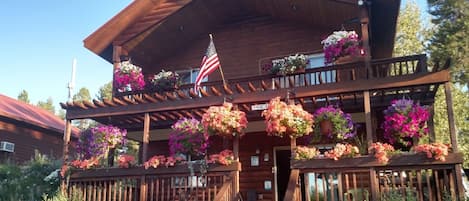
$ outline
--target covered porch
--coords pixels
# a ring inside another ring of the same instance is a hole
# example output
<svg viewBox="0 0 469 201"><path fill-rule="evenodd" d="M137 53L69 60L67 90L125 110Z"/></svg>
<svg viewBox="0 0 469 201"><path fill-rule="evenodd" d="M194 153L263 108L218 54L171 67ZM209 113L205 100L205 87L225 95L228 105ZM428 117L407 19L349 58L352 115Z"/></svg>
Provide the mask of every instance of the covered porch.
<svg viewBox="0 0 469 201"><path fill-rule="evenodd" d="M258 121L262 120L260 107L271 99L279 96L293 101L312 113L315 109L328 104L339 104L346 112L362 114L365 127L365 139L368 144L378 141L376 114L389 104L390 100L406 97L431 105L434 101L435 93L439 86L445 87L451 131L451 147L454 153L449 155L445 162L425 160L422 155L402 155L391 159L389 164L383 165L375 162L371 156L366 156L335 161L324 159L314 159L306 162L290 161L290 178L283 198L274 193L257 189L256 200L355 200L359 198L379 199L381 192L397 189L405 193L407 189L416 190L434 194L427 196L418 193L419 200L440 200L445 189L452 198L461 198L463 194L460 167L462 158L458 151L452 114L449 74L449 62L429 68L424 55L372 60L368 69L363 62L359 62L308 69L304 72L285 76L269 75L255 76L228 80L226 86L220 81L203 83L200 93L193 92L192 85L187 85L174 92L160 93L145 91L123 93L115 96L112 100L61 103L62 107L67 110L67 132L65 136L65 161L68 161L68 146L71 120L82 119L92 119L104 124L110 124L141 134L133 136L141 142L140 162L149 159L149 144L158 134L150 135L150 131L169 128L178 118L189 117L200 119L209 106L222 104L227 101L237 105L239 109L245 112L249 121ZM116 168L80 171L72 174L68 187L69 193L76 190L93 200L235 200L251 198L247 191L252 187L244 187L240 180L250 176L241 170L247 168L250 155L242 152L253 147L239 146L239 139L233 139L233 149L235 157L241 161L225 167L209 166L204 175L199 175L200 171L189 171L188 166L146 170L142 168L120 169ZM186 182L195 177L196 183L184 183L180 189L174 186L176 180ZM293 150L298 142L288 142L284 145ZM274 179L273 186L270 192L278 190ZM435 140L434 132L430 132L430 139Z"/></svg>

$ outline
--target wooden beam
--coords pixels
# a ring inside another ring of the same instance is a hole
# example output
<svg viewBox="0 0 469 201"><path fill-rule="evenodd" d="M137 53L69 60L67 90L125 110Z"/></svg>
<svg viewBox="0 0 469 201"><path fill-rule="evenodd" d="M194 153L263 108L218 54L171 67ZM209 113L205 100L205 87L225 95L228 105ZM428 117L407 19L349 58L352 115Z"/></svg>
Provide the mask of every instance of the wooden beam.
<svg viewBox="0 0 469 201"><path fill-rule="evenodd" d="M115 97L116 95L117 89L114 84L115 82L115 76L114 72L119 68L121 60L120 61L120 57L122 53L122 47L120 46L115 46L114 44L113 49L113 56L112 60L113 64L113 69L112 73L113 77L112 92L112 97ZM84 40L86 41L86 39ZM86 42L85 43L86 46ZM100 51L102 51L101 49ZM97 54L99 54L98 52Z"/></svg>
<svg viewBox="0 0 469 201"><path fill-rule="evenodd" d="M448 70L443 70L438 72L424 75L410 75L398 77L393 77L376 79L372 79L360 81L352 81L307 87L301 87L295 88L295 98L301 98L312 97L320 95L328 95L344 93L350 93L369 90L389 89L409 86L429 84L437 84L446 82L450 80ZM188 99L173 101L165 101L157 103L153 103L129 105L117 107L91 108L86 110L74 109L67 110L67 119L77 119L103 117L109 116L122 115L150 112L160 112L164 111L177 110L201 108L206 108L215 105L221 105L224 97L214 96L200 98ZM254 97L252 93L236 94L232 94L233 104L260 102L268 102L269 100L278 96L283 96L291 89L277 89L279 90L258 91Z"/></svg>
<svg viewBox="0 0 469 201"><path fill-rule="evenodd" d="M447 110L448 120L450 135L451 145L454 152L458 152L457 136L456 131L455 121L454 117L453 104L451 89L451 84L450 82L446 82L444 85L446 102Z"/></svg>
<svg viewBox="0 0 469 201"><path fill-rule="evenodd" d="M368 147L371 147L371 145L373 142L373 134L372 125L371 112L370 95L369 91L365 91L363 92L364 100L365 119L366 127L366 135L367 143Z"/></svg>
<svg viewBox="0 0 469 201"><path fill-rule="evenodd" d="M142 162L145 162L148 158L148 147L149 141L150 123L150 117L149 113L145 113L144 118L144 124L143 137L142 141L143 145L142 150Z"/></svg>
<svg viewBox="0 0 469 201"><path fill-rule="evenodd" d="M368 72L368 77L372 77L371 60L371 49L369 43L370 38L369 33L369 25L370 20L369 16L368 7L365 2L365 4L361 6L360 7L360 16L362 39L363 46L365 53L365 68Z"/></svg>
<svg viewBox="0 0 469 201"><path fill-rule="evenodd" d="M69 159L69 145L71 136L72 128L71 124L71 120L67 119L65 121L65 132L63 136L63 164L67 164L67 163ZM66 180L62 180L61 186L62 194L66 196L67 188Z"/></svg>

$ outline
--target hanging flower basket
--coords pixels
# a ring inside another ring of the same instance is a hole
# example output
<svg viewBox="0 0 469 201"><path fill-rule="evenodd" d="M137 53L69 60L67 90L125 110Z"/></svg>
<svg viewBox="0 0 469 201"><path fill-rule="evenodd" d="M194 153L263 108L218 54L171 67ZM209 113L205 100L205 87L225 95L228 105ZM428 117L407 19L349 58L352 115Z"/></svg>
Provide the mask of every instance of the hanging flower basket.
<svg viewBox="0 0 469 201"><path fill-rule="evenodd" d="M169 147L171 155L184 154L190 156L190 155L195 156L204 155L206 150L208 146L208 139L209 137L207 133L205 133L202 125L199 120L193 119L184 118L179 120L174 124L172 126L173 131L169 135Z"/></svg>
<svg viewBox="0 0 469 201"><path fill-rule="evenodd" d="M135 90L140 90L144 89L145 83L141 68L137 66L130 63L130 61L125 61L120 63L119 67L114 71L114 85L118 92L125 92Z"/></svg>
<svg viewBox="0 0 469 201"><path fill-rule="evenodd" d="M264 66L263 71L268 72L275 75L287 75L289 74L305 72L305 69L308 63L308 62L305 55L301 54L297 54L289 56L288 56L281 59L277 59L273 60L271 64L266 64L268 65Z"/></svg>
<svg viewBox="0 0 469 201"><path fill-rule="evenodd" d="M179 87L180 82L180 78L178 74L174 72L162 70L161 72L150 77L149 82L151 83L147 86L152 90L154 90L158 92L164 92L173 91Z"/></svg>
<svg viewBox="0 0 469 201"><path fill-rule="evenodd" d="M289 136L291 138L297 138L305 135L309 135L312 131L313 122L313 116L309 113L303 109L301 105L287 104L279 99L281 97L276 97L270 101L267 109L263 111L262 115L265 119L266 127L266 131L268 135L281 137L285 136Z"/></svg>
<svg viewBox="0 0 469 201"><path fill-rule="evenodd" d="M339 108L335 107L331 105L330 106L322 107L315 111L314 115L315 127L315 139L318 140L324 136L329 139L340 141L350 139L356 136L356 131L350 114L344 112Z"/></svg>
<svg viewBox="0 0 469 201"><path fill-rule="evenodd" d="M384 122L382 123L382 127L384 130L384 137L389 143L394 145L397 144L402 145L405 147L409 147L415 144L414 141L418 141L419 138L423 136L428 134L427 122L430 117L427 107L421 106L413 101L404 98L402 99L392 101L390 106L384 111Z"/></svg>
<svg viewBox="0 0 469 201"><path fill-rule="evenodd" d="M325 64L329 64L333 63L340 58L348 56L355 57L360 56L361 50L360 41L355 31L335 31L320 43L324 45L323 46L325 57Z"/></svg>
<svg viewBox="0 0 469 201"><path fill-rule="evenodd" d="M244 112L233 108L233 105L230 103L225 103L221 106L211 106L203 116L201 121L206 133L210 135L218 135L224 137L232 137L237 135L241 136L244 135L244 130L247 126L248 121Z"/></svg>

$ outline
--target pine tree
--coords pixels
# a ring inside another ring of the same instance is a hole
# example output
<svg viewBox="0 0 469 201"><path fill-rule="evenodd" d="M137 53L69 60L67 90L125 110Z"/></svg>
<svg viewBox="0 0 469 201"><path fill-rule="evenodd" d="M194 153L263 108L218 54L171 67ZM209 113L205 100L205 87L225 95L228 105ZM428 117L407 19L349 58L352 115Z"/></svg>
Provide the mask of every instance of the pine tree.
<svg viewBox="0 0 469 201"><path fill-rule="evenodd" d="M29 95L27 91L26 90L22 90L19 94L17 98L19 100L29 104L30 102Z"/></svg>
<svg viewBox="0 0 469 201"><path fill-rule="evenodd" d="M397 23L396 39L393 53L395 57L396 56L405 56L417 54L422 54L424 51L424 36L426 31L423 27L421 22L420 9L417 4L413 1L408 1L406 5L400 11Z"/></svg>
<svg viewBox="0 0 469 201"><path fill-rule="evenodd" d="M469 1L465 0L447 0L443 1L439 0L427 0L430 7L430 13L433 17L432 21L436 26L436 30L430 42L429 50L433 59L443 61L450 57L452 61L451 68L451 74L454 82L459 83L464 86L469 87L469 56L469 41L467 37L469 33Z"/></svg>

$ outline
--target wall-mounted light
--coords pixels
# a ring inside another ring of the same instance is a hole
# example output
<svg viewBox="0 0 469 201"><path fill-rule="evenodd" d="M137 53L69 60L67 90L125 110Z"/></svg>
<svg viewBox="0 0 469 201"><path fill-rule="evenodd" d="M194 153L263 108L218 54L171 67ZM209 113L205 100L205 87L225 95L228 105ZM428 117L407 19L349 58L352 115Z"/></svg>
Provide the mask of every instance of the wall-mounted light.
<svg viewBox="0 0 469 201"><path fill-rule="evenodd" d="M260 154L260 150L261 149L257 148L256 147L255 154Z"/></svg>

